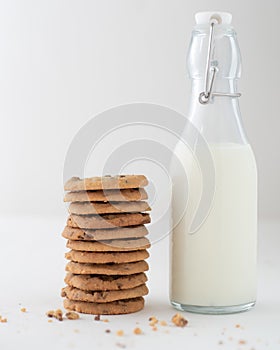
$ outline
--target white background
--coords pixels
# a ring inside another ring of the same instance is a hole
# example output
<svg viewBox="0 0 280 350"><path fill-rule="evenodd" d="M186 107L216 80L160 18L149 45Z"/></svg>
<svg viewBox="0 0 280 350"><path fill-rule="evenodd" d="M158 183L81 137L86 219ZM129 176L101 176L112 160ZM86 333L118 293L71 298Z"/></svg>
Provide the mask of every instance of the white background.
<svg viewBox="0 0 280 350"><path fill-rule="evenodd" d="M0 154L1 158L0 185L0 233L2 250L0 256L0 314L9 319L7 324L0 324L0 347L6 350L38 348L42 349L118 348L117 342L130 348L141 349L149 347L170 348L186 347L192 349L221 349L220 340L226 349L279 349L280 296L279 273L279 221L280 216L279 115L279 74L278 65L280 60L279 27L280 2L271 0L263 1L187 0L87 0L32 0L0 0ZM91 316L83 315L81 320L76 322L48 323L45 314L47 310L61 306L60 289L63 285L65 240L60 237L67 215L63 200L63 164L69 145L80 128L94 115L117 105L134 102L149 102L164 105L183 113L187 112L189 84L186 75L186 56L195 12L210 9L229 11L233 13L233 23L237 31L243 58L243 72L240 88L243 94L240 100L244 124L256 154L259 170L260 214L259 275L258 302L255 309L247 313L220 317L185 314L191 323L187 329L168 328L169 334L162 328L155 334L148 325L147 317L154 315L169 322L175 311L168 303L168 239L162 240L150 249L149 293L144 310L136 314L110 318L110 324L95 324ZM146 336L138 338L131 333L138 321ZM125 330L125 336L119 340L114 333L119 329ZM28 313L20 313L21 306L27 307ZM104 332L108 327L113 331L109 336ZM238 343L243 339L247 341L246 346ZM234 328L239 323L242 329Z"/></svg>
<svg viewBox="0 0 280 350"><path fill-rule="evenodd" d="M278 65L280 59L279 38L279 22L280 4L278 0L258 1L242 1L202 0L191 1L179 0L111 0L95 1L51 0L47 1L33 0L1 0L0 5L0 112L1 119L0 138L1 171L0 176L0 211L2 215L21 214L35 216L64 215L62 176L64 158L72 139L79 129L95 114L120 104L135 102L151 102L170 107L185 114L188 106L189 81L186 76L186 54L196 11L209 9L229 11L233 13L233 23L237 31L243 59L243 72L240 88L243 94L240 102L246 131L255 151L259 170L259 206L260 217L279 218L280 174L279 158L280 138L279 98L280 94L279 85L280 76Z"/></svg>

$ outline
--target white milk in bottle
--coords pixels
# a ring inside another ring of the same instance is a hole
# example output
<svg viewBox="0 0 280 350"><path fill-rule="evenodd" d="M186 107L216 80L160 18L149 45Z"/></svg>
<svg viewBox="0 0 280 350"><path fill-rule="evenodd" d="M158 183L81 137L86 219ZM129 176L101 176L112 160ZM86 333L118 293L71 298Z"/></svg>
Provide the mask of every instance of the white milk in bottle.
<svg viewBox="0 0 280 350"><path fill-rule="evenodd" d="M247 310L254 306L256 298L256 278L257 222L257 173L254 155L242 128L235 82L240 75L240 55L235 33L231 25L231 15L226 13L198 13L188 55L188 69L192 84L192 89L189 114L184 132L174 151L174 156L183 165L181 170L173 164L171 170L173 184L172 205L173 230L171 236L170 291L171 304L178 309L196 312L218 314L238 312ZM204 203L208 206L199 222L193 227L194 218ZM202 194L207 191L211 195L207 200ZM200 139L206 144L202 148ZM189 185L186 191L186 181Z"/></svg>

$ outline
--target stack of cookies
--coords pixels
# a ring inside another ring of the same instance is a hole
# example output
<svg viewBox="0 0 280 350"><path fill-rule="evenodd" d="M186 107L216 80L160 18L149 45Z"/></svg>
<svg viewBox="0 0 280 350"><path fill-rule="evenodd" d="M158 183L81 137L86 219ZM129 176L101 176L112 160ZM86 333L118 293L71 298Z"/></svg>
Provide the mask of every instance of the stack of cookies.
<svg viewBox="0 0 280 350"><path fill-rule="evenodd" d="M66 194L64 200L70 202L67 224L62 234L67 240L67 247L72 250L66 253L66 258L71 261L66 266L67 275L65 279L66 287L61 291L64 298L64 308L79 312L98 315L105 314L122 314L135 312L141 310L144 306L143 296L149 292L146 284L147 278L145 273L148 269L148 263L144 260L150 256L146 249L150 247L150 243L146 236L148 232L144 225L150 222L150 215L145 212L151 210L146 201L147 193L144 188L149 183L144 175L123 175L119 176L107 176L82 179L74 177L67 181L65 185Z"/></svg>

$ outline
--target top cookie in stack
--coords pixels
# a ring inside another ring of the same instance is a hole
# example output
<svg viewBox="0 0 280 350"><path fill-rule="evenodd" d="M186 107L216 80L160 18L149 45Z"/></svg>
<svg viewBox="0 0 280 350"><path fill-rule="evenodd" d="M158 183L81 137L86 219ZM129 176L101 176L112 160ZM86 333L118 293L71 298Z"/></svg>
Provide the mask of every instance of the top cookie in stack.
<svg viewBox="0 0 280 350"><path fill-rule="evenodd" d="M96 177L83 179L75 177L67 181L65 185L66 194L64 200L70 202L69 209L70 215L62 235L68 239L67 247L71 249L65 256L70 260L66 267L68 273L64 281L69 285L62 290L62 295L66 298L64 302L65 308L80 312L96 314L117 314L134 312L143 308L144 304L143 296L147 294L148 290L145 284L147 278L144 272L149 269L145 259L150 256L146 249L150 247L149 240L145 237L148 233L145 224L150 222L150 216L146 212L151 209L146 201L148 197L144 187L149 183L144 175L121 175L115 176Z"/></svg>

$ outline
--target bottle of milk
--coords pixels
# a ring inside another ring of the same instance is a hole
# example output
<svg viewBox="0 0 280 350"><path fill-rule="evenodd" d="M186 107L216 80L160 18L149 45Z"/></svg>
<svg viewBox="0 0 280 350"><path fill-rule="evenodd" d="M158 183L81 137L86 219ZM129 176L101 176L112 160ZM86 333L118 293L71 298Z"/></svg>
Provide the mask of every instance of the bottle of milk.
<svg viewBox="0 0 280 350"><path fill-rule="evenodd" d="M240 54L235 32L231 24L232 14L216 12L203 12L195 15L196 25L193 31L187 61L189 75L192 80L192 86L188 119L180 140L175 148L171 171L173 185L172 194L172 220L170 278L170 301L175 308L186 311L210 314L223 314L244 311L253 307L256 301L257 215L257 171L253 152L242 127L238 100L240 95L237 91L236 81L240 76Z"/></svg>

